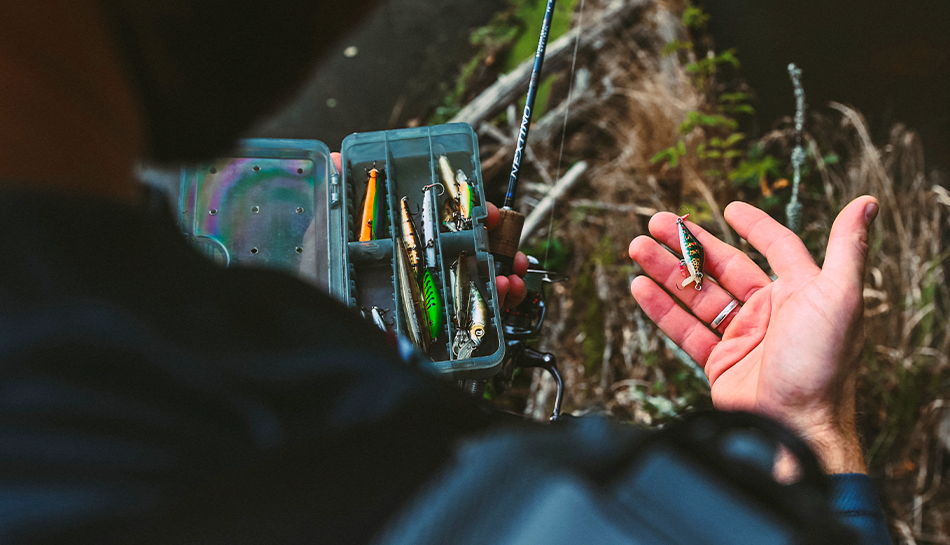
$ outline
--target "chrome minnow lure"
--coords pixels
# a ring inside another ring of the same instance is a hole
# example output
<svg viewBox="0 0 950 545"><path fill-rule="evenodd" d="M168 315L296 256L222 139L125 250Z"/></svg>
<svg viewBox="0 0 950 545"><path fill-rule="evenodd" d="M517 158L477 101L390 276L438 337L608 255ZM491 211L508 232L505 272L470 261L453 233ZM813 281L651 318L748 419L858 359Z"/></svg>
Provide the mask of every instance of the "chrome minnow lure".
<svg viewBox="0 0 950 545"><path fill-rule="evenodd" d="M440 218L441 224L447 228L451 232L455 232L459 231L457 218L460 216L459 205L458 201L450 198L448 198L444 203L441 209Z"/></svg>
<svg viewBox="0 0 950 545"><path fill-rule="evenodd" d="M458 201L459 196L453 169L446 155L442 154L438 160L440 170L440 174L448 196L447 200Z"/></svg>
<svg viewBox="0 0 950 545"><path fill-rule="evenodd" d="M460 329L464 328L468 322L469 285L470 281L468 266L465 253L462 253L452 268L453 300L455 311L455 325Z"/></svg>
<svg viewBox="0 0 950 545"><path fill-rule="evenodd" d="M371 310L372 319L377 326L384 332L388 331L388 328L384 320L382 314L386 311L374 305Z"/></svg>
<svg viewBox="0 0 950 545"><path fill-rule="evenodd" d="M424 305L428 320L432 339L438 338L444 324L444 308L443 301L437 288L435 278L429 269L424 269L420 281Z"/></svg>
<svg viewBox="0 0 950 545"><path fill-rule="evenodd" d="M425 248L427 264L431 267L435 266L438 262L436 252L436 239L438 228L438 221L435 215L435 197L432 193L433 188L440 186L440 184L427 185L423 189L422 222L423 243Z"/></svg>
<svg viewBox="0 0 950 545"><path fill-rule="evenodd" d="M410 264L417 278L425 266L424 261L423 249L409 211L407 197L402 197L400 206L401 214L402 237L408 256Z"/></svg>
<svg viewBox="0 0 950 545"><path fill-rule="evenodd" d="M701 290L704 275L703 272L705 257L705 252L703 247L685 225L684 221L690 214L686 214L677 218L678 234L681 250L683 258L680 262L680 269L686 278L682 283L683 288L694 282L696 291Z"/></svg>
<svg viewBox="0 0 950 545"><path fill-rule="evenodd" d="M428 350L430 342L430 327L427 316L423 309L423 304L417 283L413 273L405 243L398 238L395 242L399 293L403 311L407 325L407 335L410 341L424 352Z"/></svg>

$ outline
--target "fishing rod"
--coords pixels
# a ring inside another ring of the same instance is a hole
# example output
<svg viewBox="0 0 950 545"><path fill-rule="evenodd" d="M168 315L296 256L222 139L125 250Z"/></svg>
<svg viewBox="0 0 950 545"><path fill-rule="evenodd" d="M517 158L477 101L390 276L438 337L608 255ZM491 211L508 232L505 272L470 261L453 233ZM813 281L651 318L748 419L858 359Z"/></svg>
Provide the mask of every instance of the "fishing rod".
<svg viewBox="0 0 950 545"><path fill-rule="evenodd" d="M537 92L539 78L542 67L555 4L555 0L548 0L543 21L537 49L531 74L527 96L506 195L503 206L500 210L500 222L497 228L490 233L490 244L495 260L497 274L504 275L512 274L514 258L517 252L525 217L513 209L514 200L517 188L522 156L526 147L532 112Z"/></svg>

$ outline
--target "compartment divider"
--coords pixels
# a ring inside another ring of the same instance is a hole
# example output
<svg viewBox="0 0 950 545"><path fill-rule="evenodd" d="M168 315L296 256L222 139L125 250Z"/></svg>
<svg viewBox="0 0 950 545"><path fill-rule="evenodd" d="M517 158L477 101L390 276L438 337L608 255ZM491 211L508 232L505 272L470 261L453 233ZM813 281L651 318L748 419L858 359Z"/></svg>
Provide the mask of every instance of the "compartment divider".
<svg viewBox="0 0 950 545"><path fill-rule="evenodd" d="M393 290L395 325L397 333L409 339L406 320L402 309L402 294L399 283L399 274L397 268L398 264L396 254L397 245L401 238L401 226L397 228L399 223L398 200L396 185L399 175L391 149L388 132L382 132L385 157L386 179L385 181L390 221L389 222L389 230L392 241L391 268L391 276L390 280Z"/></svg>

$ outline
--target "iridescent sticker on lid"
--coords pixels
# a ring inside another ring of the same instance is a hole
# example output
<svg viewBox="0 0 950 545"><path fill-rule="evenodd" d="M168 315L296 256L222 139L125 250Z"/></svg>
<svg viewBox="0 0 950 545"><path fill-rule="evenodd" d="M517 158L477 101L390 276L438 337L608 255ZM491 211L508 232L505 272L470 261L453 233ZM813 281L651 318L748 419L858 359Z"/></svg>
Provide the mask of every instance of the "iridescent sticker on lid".
<svg viewBox="0 0 950 545"><path fill-rule="evenodd" d="M307 159L245 158L225 158L195 170L194 207L192 234L197 245L217 262L226 265L248 265L275 268L298 274L307 274L300 266L306 255L305 234L313 222L315 172L313 160Z"/></svg>

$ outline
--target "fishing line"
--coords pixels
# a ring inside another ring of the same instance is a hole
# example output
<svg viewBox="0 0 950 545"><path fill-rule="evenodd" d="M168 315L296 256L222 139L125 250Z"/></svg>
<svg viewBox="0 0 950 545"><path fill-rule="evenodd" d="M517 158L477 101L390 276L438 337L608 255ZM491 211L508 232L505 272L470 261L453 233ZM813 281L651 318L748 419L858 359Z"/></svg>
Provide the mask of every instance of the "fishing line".
<svg viewBox="0 0 950 545"><path fill-rule="evenodd" d="M582 31L583 15L585 0L581 0L578 16L577 35L576 35L569 80L569 90L562 128L561 138L558 159L556 166L555 187L560 179L561 166L563 154L564 144L570 108L572 103L576 62L579 45L579 40ZM548 237L545 246L545 254L542 269L547 269L547 267L553 233L553 220L556 207L556 198L550 212L548 230Z"/></svg>

